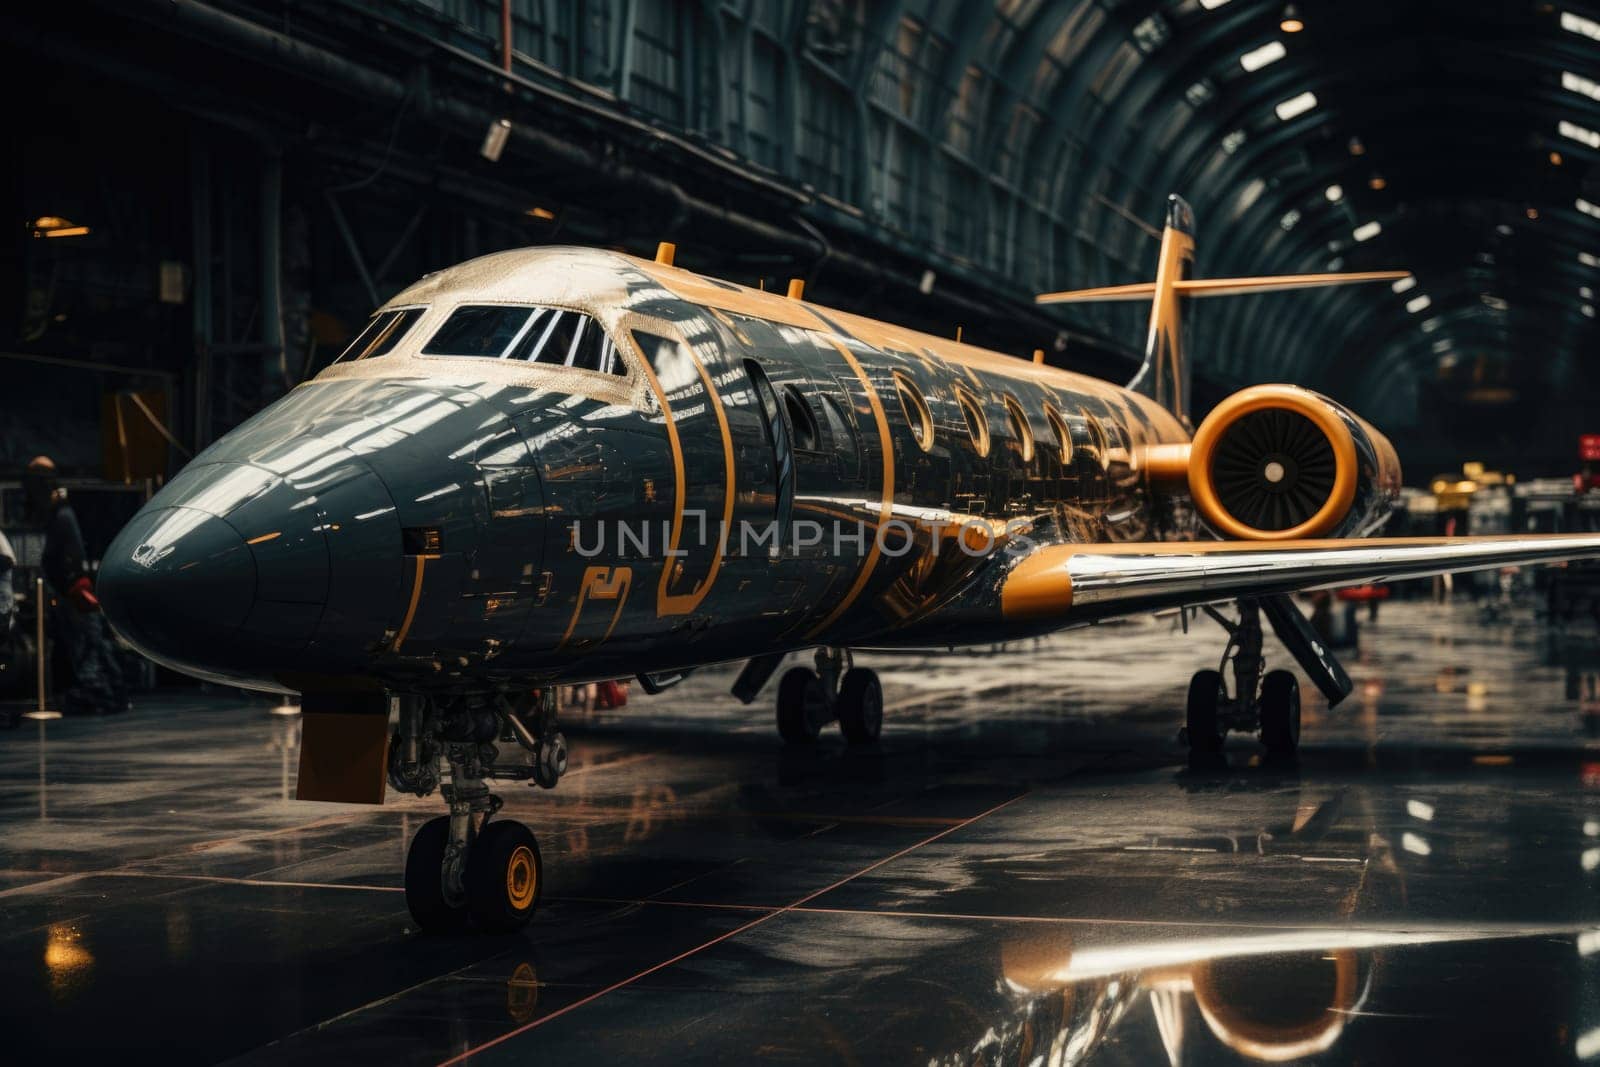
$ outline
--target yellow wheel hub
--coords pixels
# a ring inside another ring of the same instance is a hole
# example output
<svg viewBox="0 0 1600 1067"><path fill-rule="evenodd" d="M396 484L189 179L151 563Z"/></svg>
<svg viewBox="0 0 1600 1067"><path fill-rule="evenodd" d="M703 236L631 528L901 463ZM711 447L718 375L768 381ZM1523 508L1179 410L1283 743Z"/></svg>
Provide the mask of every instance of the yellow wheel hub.
<svg viewBox="0 0 1600 1067"><path fill-rule="evenodd" d="M535 899L537 888L537 868L532 850L526 846L519 846L511 853L506 870L506 888L509 901L514 908L520 911L531 907Z"/></svg>

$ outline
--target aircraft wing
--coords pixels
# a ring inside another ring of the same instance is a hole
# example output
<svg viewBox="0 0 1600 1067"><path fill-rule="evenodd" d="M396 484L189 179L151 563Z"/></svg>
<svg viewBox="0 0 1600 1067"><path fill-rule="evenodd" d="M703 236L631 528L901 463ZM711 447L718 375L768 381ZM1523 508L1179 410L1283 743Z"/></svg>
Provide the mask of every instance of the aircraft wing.
<svg viewBox="0 0 1600 1067"><path fill-rule="evenodd" d="M1043 546L1023 558L1005 577L1001 592L1002 610L1008 619L1058 620L1062 625L1153 610L1373 582L1433 576L1437 574L1600 557L1600 534L1574 534L1443 538L1379 538L1266 542L1163 542L1103 544L1062 544Z"/></svg>

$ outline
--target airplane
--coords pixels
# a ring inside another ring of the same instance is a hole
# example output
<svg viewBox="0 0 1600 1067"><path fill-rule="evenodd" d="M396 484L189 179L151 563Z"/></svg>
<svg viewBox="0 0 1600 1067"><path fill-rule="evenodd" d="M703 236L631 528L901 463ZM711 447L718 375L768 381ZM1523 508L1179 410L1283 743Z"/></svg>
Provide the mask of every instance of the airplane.
<svg viewBox="0 0 1600 1067"><path fill-rule="evenodd" d="M1144 365L1127 388L1046 365L813 304L797 280L783 296L682 270L665 242L653 261L591 248L543 247L495 253L426 276L383 305L332 365L206 448L135 515L104 555L98 593L115 631L153 661L213 683L303 695L298 798L381 804L386 788L443 796L450 810L418 830L406 858L406 903L422 930L517 929L534 913L544 876L535 834L498 812L490 776L556 786L568 762L554 701L557 685L632 676L655 692L708 663L746 661L733 691L751 703L790 652L815 648L815 667L793 667L777 681L776 724L784 742L804 746L835 720L849 743L873 743L883 726L883 687L850 650L998 643L1158 609L1202 607L1230 629L1222 671L1198 671L1189 687L1185 732L1195 752L1216 752L1229 730L1256 732L1271 752L1292 753L1299 741L1299 684L1294 673L1263 666L1261 614L1330 702L1350 691L1350 681L1288 598L1293 591L1600 555L1600 536L1373 539L1400 490L1400 464L1387 438L1337 402L1291 384L1256 385L1229 397L1192 429L1181 309L1190 298L1398 278L1400 272L1193 281L1193 214L1172 197L1154 283L1040 297L1043 301L1150 299L1152 308Z"/></svg>

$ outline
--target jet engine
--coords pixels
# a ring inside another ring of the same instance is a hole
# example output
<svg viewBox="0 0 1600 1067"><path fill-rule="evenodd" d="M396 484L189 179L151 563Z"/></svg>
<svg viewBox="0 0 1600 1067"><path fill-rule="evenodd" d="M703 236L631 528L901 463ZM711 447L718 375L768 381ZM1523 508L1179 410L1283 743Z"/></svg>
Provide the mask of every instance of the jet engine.
<svg viewBox="0 0 1600 1067"><path fill-rule="evenodd" d="M1263 541L1362 536L1373 531L1388 517L1398 498L1402 473L1396 453L1385 436L1343 406L1310 390L1276 384L1250 387L1228 397L1205 418L1195 434L1187 456L1186 472L1191 498L1204 521L1219 537Z"/></svg>

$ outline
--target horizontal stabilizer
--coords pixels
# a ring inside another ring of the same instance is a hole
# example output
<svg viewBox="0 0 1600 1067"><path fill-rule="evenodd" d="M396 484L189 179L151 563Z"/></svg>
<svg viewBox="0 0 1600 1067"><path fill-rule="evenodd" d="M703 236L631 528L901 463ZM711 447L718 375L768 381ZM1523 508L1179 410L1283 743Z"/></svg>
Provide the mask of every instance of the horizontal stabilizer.
<svg viewBox="0 0 1600 1067"><path fill-rule="evenodd" d="M1196 297L1227 296L1384 281L1392 282L1411 276L1405 271L1363 272L1257 277L1250 278L1179 280L1174 286L1182 295Z"/></svg>
<svg viewBox="0 0 1600 1067"><path fill-rule="evenodd" d="M1155 291L1155 283L1151 282L1109 287L1041 294L1035 298L1038 304L1093 302L1147 300L1153 298Z"/></svg>
<svg viewBox="0 0 1600 1067"><path fill-rule="evenodd" d="M1287 291L1307 288L1386 281L1392 282L1410 276L1406 271L1365 272L1277 276L1223 279L1180 279L1173 282L1173 289L1183 297L1211 297ZM1154 282L1042 294L1036 296L1036 302L1042 304L1092 302L1127 301L1153 298L1157 290Z"/></svg>

